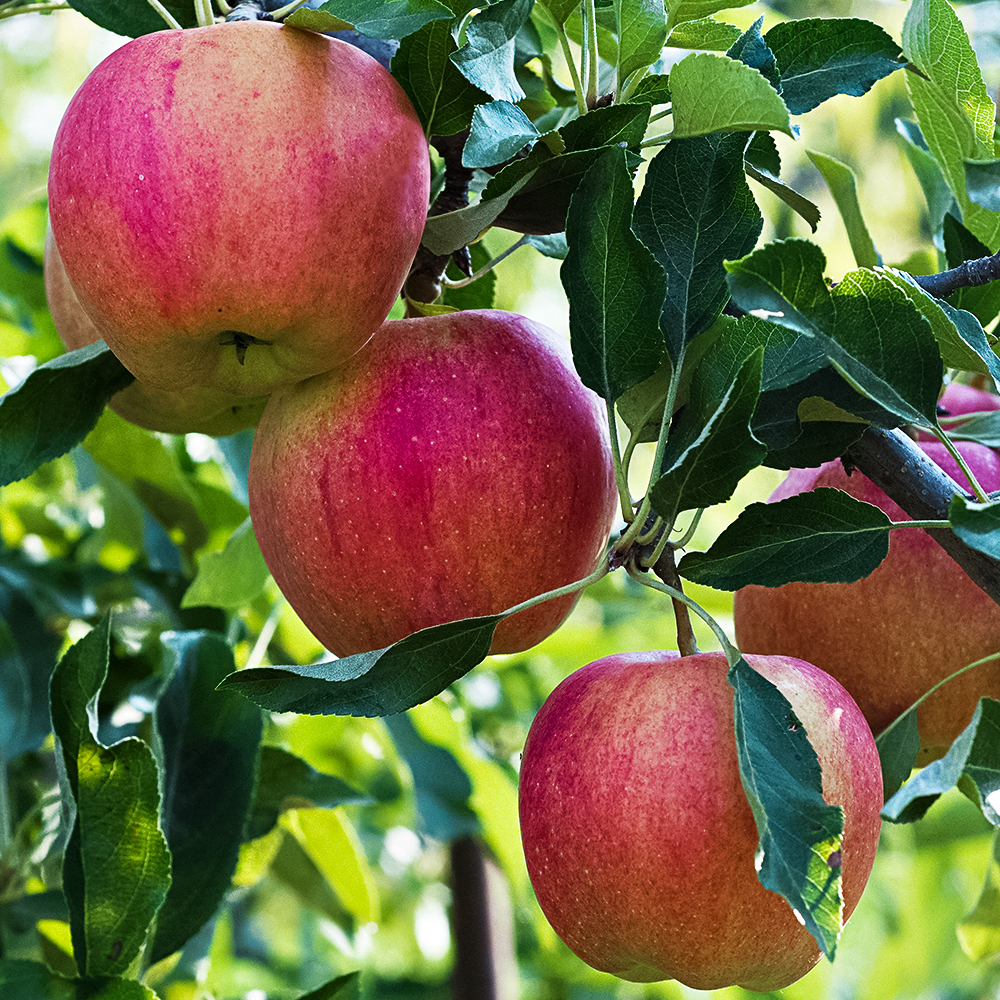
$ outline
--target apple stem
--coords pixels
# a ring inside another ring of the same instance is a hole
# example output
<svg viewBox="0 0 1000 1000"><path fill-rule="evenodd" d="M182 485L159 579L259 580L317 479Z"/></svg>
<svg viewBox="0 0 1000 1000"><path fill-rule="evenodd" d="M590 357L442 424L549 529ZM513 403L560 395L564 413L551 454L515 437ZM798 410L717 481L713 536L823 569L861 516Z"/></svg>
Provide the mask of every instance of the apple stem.
<svg viewBox="0 0 1000 1000"><path fill-rule="evenodd" d="M669 533L664 532L653 554L652 570L655 574L676 593L670 595L672 606L674 612L678 651L684 656L691 655L700 652L691 621L688 604L683 600L683 584L677 572L673 548L667 544Z"/></svg>
<svg viewBox="0 0 1000 1000"><path fill-rule="evenodd" d="M149 4L163 19L170 28L175 29L182 29L182 26L165 6L158 0L146 0Z"/></svg>
<svg viewBox="0 0 1000 1000"><path fill-rule="evenodd" d="M528 235L523 235L519 240L503 251L474 273L461 279L452 279L442 276L441 283L450 288L462 288L472 284L490 272L502 261L522 246L527 245Z"/></svg>
<svg viewBox="0 0 1000 1000"><path fill-rule="evenodd" d="M955 444L939 425L935 425L932 429L934 434L945 447L956 462L967 480L978 502L983 503L989 502L988 496Z"/></svg>

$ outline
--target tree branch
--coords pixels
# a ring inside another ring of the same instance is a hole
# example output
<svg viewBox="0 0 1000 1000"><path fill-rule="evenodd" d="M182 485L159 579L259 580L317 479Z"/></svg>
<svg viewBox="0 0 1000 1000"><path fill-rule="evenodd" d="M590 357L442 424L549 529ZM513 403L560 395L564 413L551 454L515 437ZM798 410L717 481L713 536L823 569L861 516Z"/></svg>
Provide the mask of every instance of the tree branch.
<svg viewBox="0 0 1000 1000"><path fill-rule="evenodd" d="M994 255L963 262L955 268L932 275L912 276L914 281L922 288L934 297L943 298L964 287L975 287L984 285L1000 277L1000 252Z"/></svg>
<svg viewBox="0 0 1000 1000"><path fill-rule="evenodd" d="M856 468L881 489L915 520L947 519L949 505L954 495L965 492L920 449L916 443L900 430L888 431L872 426L845 453L843 460ZM1000 603L1000 562L964 544L950 529L926 529L929 534L995 602Z"/></svg>

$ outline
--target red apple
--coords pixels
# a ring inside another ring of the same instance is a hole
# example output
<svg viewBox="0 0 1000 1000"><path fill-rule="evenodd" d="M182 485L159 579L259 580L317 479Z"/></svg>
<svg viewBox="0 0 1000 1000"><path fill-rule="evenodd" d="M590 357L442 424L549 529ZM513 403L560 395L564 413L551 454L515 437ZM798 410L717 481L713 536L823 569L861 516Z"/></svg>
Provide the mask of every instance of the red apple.
<svg viewBox="0 0 1000 1000"><path fill-rule="evenodd" d="M926 533L917 529L892 530L888 556L871 575L854 583L790 583L778 588L746 587L735 594L734 613L737 643L744 652L775 651L807 659L836 677L854 696L876 734L938 682L970 662L1000 650L1000 609ZM941 755L971 719L980 695L1000 698L1000 664L990 662L948 683L918 709L922 764ZM839 460L817 468L793 470L770 498L776 500L822 486L838 488L883 510L895 521L908 520L908 515L858 471L848 476ZM959 449L986 491L1000 489L1000 456L988 447L961 441ZM966 483L957 466L939 442L920 442L921 449L960 484Z"/></svg>
<svg viewBox="0 0 1000 1000"><path fill-rule="evenodd" d="M216 391L195 387L179 392L151 389L136 381L113 396L108 405L123 418L146 429L169 433L198 432L218 436L232 434L256 424L268 398L228 397ZM68 278L50 229L46 236L44 263L44 276L47 299L55 326L67 348L76 349L103 339L102 332L84 311Z"/></svg>
<svg viewBox="0 0 1000 1000"><path fill-rule="evenodd" d="M259 397L284 382L302 379L337 366L357 351L380 326L397 296L421 237L429 196L429 151L418 119L403 90L377 61L353 46L316 33L259 21L244 21L186 30L161 30L132 40L106 58L87 78L69 105L55 139L48 182L52 226L71 281L85 310L121 361L148 388L177 392L200 387L232 395Z"/></svg>
<svg viewBox="0 0 1000 1000"><path fill-rule="evenodd" d="M470 311L388 322L360 353L338 370L275 391L259 424L249 465L250 516L262 551L280 590L322 644L339 656L382 648L422 628L456 619L491 614L584 577L594 568L608 540L617 502L604 405L578 378L565 345L549 329L515 314L496 311ZM576 600L574 594L530 608L499 624L491 651L519 652L541 641L561 624Z"/></svg>
<svg viewBox="0 0 1000 1000"><path fill-rule="evenodd" d="M709 990L734 985L757 991L779 990L803 976L820 959L819 947L785 900L759 883L755 863L759 835L740 780L734 732L733 697L722 652L679 657L673 652L618 653L588 664L561 682L544 703L529 730L520 769L519 814L526 864L541 908L558 934L575 953L593 967L638 983L673 978L694 989ZM751 667L775 684L790 702L820 760L824 800L844 808L845 822L841 860L845 920L853 912L870 874L879 838L882 783L879 759L870 730L850 695L837 681L809 663L783 656L746 656Z"/></svg>

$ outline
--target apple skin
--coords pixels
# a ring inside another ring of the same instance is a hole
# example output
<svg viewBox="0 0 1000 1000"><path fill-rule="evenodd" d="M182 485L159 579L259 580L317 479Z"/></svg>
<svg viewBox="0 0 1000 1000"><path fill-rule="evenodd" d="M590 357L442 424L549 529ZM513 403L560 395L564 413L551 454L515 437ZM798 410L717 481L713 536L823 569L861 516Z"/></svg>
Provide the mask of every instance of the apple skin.
<svg viewBox="0 0 1000 1000"><path fill-rule="evenodd" d="M175 392L198 386L237 396L265 396L277 385L327 371L353 355L381 325L397 296L419 243L429 203L429 157L421 125L404 91L383 67L360 49L316 33L257 20L146 34L123 45L95 68L71 101L55 138L49 175L50 218L68 275L85 309L117 356L144 386ZM254 339L241 362L233 334Z"/></svg>
<svg viewBox="0 0 1000 1000"><path fill-rule="evenodd" d="M519 773L519 817L527 868L541 908L557 933L576 954L593 967L631 981L648 982L671 978L700 991L736 985L761 992L781 989L805 975L820 959L819 947L782 897L759 884L755 864L759 833L740 781L733 722L733 694L723 653L702 653L681 658L672 651L620 653L594 661L563 680L546 700L530 727ZM791 657L749 655L746 662L782 690L805 729L821 763L824 800L845 810L841 876L845 919L854 911L870 873L879 839L882 783L879 759L869 727L847 691L824 671Z"/></svg>
<svg viewBox="0 0 1000 1000"><path fill-rule="evenodd" d="M838 679L851 692L876 735L939 681L967 664L1000 649L1000 609L928 535L917 528L892 530L888 555L870 576L853 583L790 583L774 589L748 585L734 596L734 620L737 643L743 651L775 651L809 660ZM918 709L921 750L917 762L922 765L942 755L971 719L980 695L1000 698L1000 664L990 662L951 681ZM816 468L792 470L771 497L773 501L819 487L835 487L884 510L894 522L911 518L859 471L848 476L839 459ZM970 442L958 442L959 449L986 491L1000 489L1000 456L990 448ZM966 481L941 443L919 442L926 454L961 485Z"/></svg>
<svg viewBox="0 0 1000 1000"><path fill-rule="evenodd" d="M226 436L256 425L268 398L226 397L219 393L197 387L181 392L148 389L136 381L112 397L108 406L129 422L150 430L177 434L196 432L214 436ZM103 339L102 333L82 308L66 272L50 228L46 235L44 259L44 281L49 308L58 333L67 348L73 350Z"/></svg>
<svg viewBox="0 0 1000 1000"><path fill-rule="evenodd" d="M316 639L338 656L382 648L419 629L457 619L498 613L536 595L580 580L593 570L608 540L616 513L617 497L604 405L577 377L566 345L545 327L513 313L479 310L387 322L363 350L340 369L274 392L256 432L249 473L250 514L261 550L278 586ZM491 652L508 653L528 649L557 629L578 597L570 594L521 612L497 626Z"/></svg>

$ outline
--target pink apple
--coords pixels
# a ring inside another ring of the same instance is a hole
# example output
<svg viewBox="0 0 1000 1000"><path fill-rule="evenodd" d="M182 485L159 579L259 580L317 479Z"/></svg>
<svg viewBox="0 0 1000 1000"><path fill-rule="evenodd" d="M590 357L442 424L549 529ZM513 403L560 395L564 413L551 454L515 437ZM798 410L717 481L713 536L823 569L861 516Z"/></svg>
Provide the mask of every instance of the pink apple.
<svg viewBox="0 0 1000 1000"><path fill-rule="evenodd" d="M782 897L763 887L754 868L759 835L739 777L733 718L733 697L723 653L705 653L680 658L673 651L614 654L586 665L561 682L544 703L529 730L520 770L519 813L526 864L541 908L557 933L576 954L595 968L638 983L673 978L690 987L707 991L736 984L757 992L781 989L803 976L821 957L817 944ZM789 701L821 763L824 800L844 808L845 822L841 860L845 920L853 912L869 876L879 839L882 786L880 763L869 726L846 690L835 680L807 662L784 656L747 656L750 666L777 686Z"/></svg>
<svg viewBox="0 0 1000 1000"><path fill-rule="evenodd" d="M421 628L461 618L497 613L532 597L577 581L593 570L609 538L617 501L604 405L579 381L566 347L550 330L519 315L496 311L471 311L387 322L366 348L338 370L274 391L259 425L249 467L250 514L260 546L277 584L307 626L328 649L340 656L382 648ZM523 611L498 626L492 652L515 652L533 646L554 631L573 607L575 594Z"/></svg>
<svg viewBox="0 0 1000 1000"><path fill-rule="evenodd" d="M218 436L232 434L257 424L267 398L230 397L213 390L195 387L179 392L147 388L137 381L112 397L108 405L123 418L146 429L169 433L198 432ZM103 339L102 332L84 311L68 278L50 229L46 236L44 267L45 288L49 307L55 326L67 348L76 349Z"/></svg>
<svg viewBox="0 0 1000 1000"><path fill-rule="evenodd" d="M108 56L85 80L66 111L54 143L48 184L52 225L71 283L111 349L146 387L174 392L200 387L232 395L259 397L283 382L299 380L340 364L358 350L382 323L399 292L421 236L428 205L430 160L421 125L403 90L377 61L355 47L316 33L259 21L244 21L186 30L163 30L136 38Z"/></svg>
<svg viewBox="0 0 1000 1000"><path fill-rule="evenodd" d="M896 529L891 533L889 555L871 575L852 584L790 583L779 588L745 587L734 596L736 642L744 652L774 651L807 659L836 677L852 693L876 735L936 683L972 661L1000 650L1000 609L926 533L918 529ZM1000 698L1000 664L990 663L961 676L937 692L918 711L921 746L920 764L940 756L971 719L980 695ZM793 469L770 498L776 500L819 487L834 487L881 508L895 521L910 518L859 471L848 476L839 460L814 469ZM957 445L984 489L1000 489L1000 455L988 448L968 441ZM958 483L967 486L957 466L939 442L920 442L922 449Z"/></svg>

